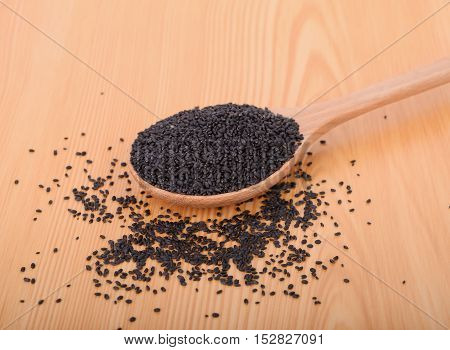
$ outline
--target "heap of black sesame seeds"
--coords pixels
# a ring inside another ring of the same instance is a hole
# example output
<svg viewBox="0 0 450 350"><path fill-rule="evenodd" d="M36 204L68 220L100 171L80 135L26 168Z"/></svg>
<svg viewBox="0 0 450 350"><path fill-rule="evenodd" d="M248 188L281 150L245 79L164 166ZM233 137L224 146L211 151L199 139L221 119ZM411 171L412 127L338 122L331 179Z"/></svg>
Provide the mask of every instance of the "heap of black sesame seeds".
<svg viewBox="0 0 450 350"><path fill-rule="evenodd" d="M303 214L296 208L293 202L282 199L280 195L281 191L294 189L295 182L279 184L265 195L259 212L251 213L247 210L241 212L228 219L200 221L193 221L190 217L181 218L176 212L172 215L162 215L148 220L134 208L139 205L134 196L113 198L122 205L118 208L129 208L132 223L129 227L132 233L124 236L115 241L109 240L108 247L94 254L97 259L96 270L99 275L105 276L105 266L116 266L129 261L135 262L135 269L127 272L137 280L149 282L154 270L146 268L149 262L157 262L162 268L161 274L167 278L176 273L181 285L186 283L186 278L197 281L206 276L211 280L216 280L225 285L240 286L242 281L229 273L232 264L244 274L243 282L247 285L258 284L259 275L270 272L267 267L258 272L254 266L254 259L263 257L269 244L279 247L285 247L280 254L280 258L285 258L284 267L303 262L309 255L308 248L297 248L289 243L298 239L288 229L292 222L295 227L300 226L305 229L320 215L316 210L318 201L316 195L309 191L302 191ZM180 266L185 262L190 268L186 271ZM125 278L127 274L122 270L118 273ZM276 276L275 270L270 273Z"/></svg>
<svg viewBox="0 0 450 350"><path fill-rule="evenodd" d="M244 203L237 204L234 210L237 214L229 218L222 218L222 208L217 208L216 218L210 218L205 221L197 220L197 215L185 216L162 207L156 217L148 208L151 196L143 192L128 195L112 193L115 181L125 181L128 186L124 192L132 192L132 182L126 169L128 165L113 157L108 175L97 177L86 175L88 184L72 190L73 199L83 205L78 209L69 209L70 214L78 220L111 224L118 221L128 232L118 239L108 241L108 245L94 251L87 258L86 270L95 272L99 277L91 279L97 289L104 283L111 286L114 291L133 291L137 294L147 291L155 294L167 292L165 287L159 287L154 277L169 279L175 274L181 286L186 286L189 281L198 281L204 278L229 286L239 287L243 285L251 286L253 293L259 292L258 296L273 296L277 292L268 290L260 281L260 276L266 275L286 284L283 294L295 298L300 298L297 281L304 286L313 280L318 280L321 273L328 270L327 261L332 265L337 263L339 256L313 262L313 267L306 268L312 248L322 243L317 232L310 233L306 232L320 216L329 216L335 227L340 227L335 219L319 207L331 205L325 200L325 191L318 189L326 180L313 184L310 176L298 167L294 175L259 197L248 201L258 202L256 211L242 210ZM95 297L103 296L105 300L111 300L116 304L123 301L129 305L134 301L119 294L112 298L110 294L95 292ZM349 196L352 192L352 188L342 181L338 183ZM290 232L292 228L301 228L303 235L298 237ZM29 276L23 278L24 282L35 284L36 278ZM38 188L45 189L46 194L51 194L51 187L40 184ZM86 157L87 151L75 152L79 157ZM314 305L322 304L315 295L312 299ZM65 178L73 167L67 164ZM262 268L258 268L261 259L266 265ZM30 264L31 271L37 266L34 262ZM340 237L342 232L335 232L333 236ZM52 180L60 188L58 178ZM118 164L124 170L117 173ZM84 167L83 172L88 175L89 170ZM245 298L243 304L249 304L249 299ZM63 200L70 200L70 196L65 195ZM92 164L93 160L86 160L87 165ZM19 271L27 272L24 265ZM308 167L313 163L309 161L304 165ZM219 313L212 313L212 317L218 317ZM59 248L54 248L52 253L57 253ZM343 283L350 283L349 279L345 278ZM330 192L336 192L336 188L330 188ZM42 209L37 209L36 213L42 213ZM154 312L159 312L161 308L155 308ZM102 233L100 239L107 239ZM365 203L371 204L370 197ZM55 303L63 301L59 297ZM113 150L110 145L106 151ZM47 203L52 206L53 199ZM299 183L302 189L296 189ZM216 294L222 294L221 288ZM261 301L255 300L257 306ZM343 203L339 198L338 205Z"/></svg>
<svg viewBox="0 0 450 350"><path fill-rule="evenodd" d="M259 286L262 297L266 295L265 285L259 282L260 276L267 275L282 282L291 279L294 270L301 274L297 277L300 284L308 284L312 279L319 280L319 272L328 270L327 263L316 261L315 266L304 272L305 262L311 255L310 251L321 242L316 232L309 236L305 233L321 215L327 215L326 211L320 211L319 207L323 204L324 192L315 193L311 183L296 191L297 182L287 180L277 185L258 198L247 201L259 201L257 211L242 210L243 203L235 205L236 214L228 218L222 218L222 208L217 209L216 218L203 221L196 219L196 215L185 217L168 209L154 217L148 208L150 195L145 194L120 196L111 194L105 187L112 184L112 175L94 178L88 175L87 179L92 185L72 189L74 200L82 203L82 210L68 209L73 217L84 221L110 223L117 217L130 232L117 239L108 241L108 245L92 252L87 258L86 269L94 272L115 290L135 291L138 295L144 290L158 293L158 289L150 286L155 275L167 280L175 275L181 286L187 285L188 281L199 281L203 278L229 286ZM301 296L290 282L283 293L294 298ZM298 168L293 177L308 181L312 178L305 172ZM291 233L291 228L300 228L304 233L301 238ZM131 185L128 173L124 171L119 177ZM110 175L119 161L115 158L111 164ZM102 286L101 280L93 278L94 287ZM264 261L264 268L257 269L259 259ZM335 264L339 256L329 258L330 263ZM113 301L118 304L124 297L120 295ZM292 190L294 199L284 199ZM267 291L267 295L274 296L276 291ZM104 294L105 299L110 300L109 294ZM127 267L131 261L132 268ZM130 277L133 283L127 282Z"/></svg>
<svg viewBox="0 0 450 350"><path fill-rule="evenodd" d="M237 105L232 103L183 111L156 123L147 129L139 133L133 144L131 154L131 163L139 176L152 185L172 192L195 195L212 195L236 191L258 183L271 175L292 157L303 138L299 131L299 126L294 120L251 105Z"/></svg>

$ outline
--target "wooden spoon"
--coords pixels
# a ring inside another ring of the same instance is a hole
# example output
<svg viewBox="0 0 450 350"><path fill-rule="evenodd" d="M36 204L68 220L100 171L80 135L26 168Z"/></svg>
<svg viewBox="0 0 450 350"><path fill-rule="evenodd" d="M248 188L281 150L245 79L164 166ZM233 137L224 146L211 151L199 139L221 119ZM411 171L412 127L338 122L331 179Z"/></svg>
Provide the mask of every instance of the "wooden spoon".
<svg viewBox="0 0 450 350"><path fill-rule="evenodd" d="M296 113L297 109L273 109L274 112L287 116L292 116L297 122L304 137L303 141L291 159L281 166L277 171L261 182L238 191L215 195L201 196L173 193L151 185L139 177L132 168L131 173L143 189L155 197L177 205L196 207L216 207L244 201L257 196L265 192L290 173L293 167L303 158L309 147L321 137L332 129L341 124L372 110L445 84L450 82L450 58L446 58L428 66L423 67L404 75L374 85L364 90L353 93L345 97L321 103L316 103Z"/></svg>

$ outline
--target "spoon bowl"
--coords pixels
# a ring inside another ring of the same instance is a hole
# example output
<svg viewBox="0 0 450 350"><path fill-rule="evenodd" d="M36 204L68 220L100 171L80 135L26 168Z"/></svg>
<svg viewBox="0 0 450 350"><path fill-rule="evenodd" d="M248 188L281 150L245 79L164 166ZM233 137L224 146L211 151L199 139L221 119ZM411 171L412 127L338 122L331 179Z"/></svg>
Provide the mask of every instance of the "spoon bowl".
<svg viewBox="0 0 450 350"><path fill-rule="evenodd" d="M370 111L450 82L450 58L446 58L427 66L423 67L406 74L371 86L361 91L353 93L345 97L309 105L300 110L292 108L276 108L270 109L275 113L294 118L299 125L300 131L304 139L291 158L287 161L275 172L261 182L237 191L214 195L201 196L197 195L188 195L170 192L152 185L144 180L131 168L130 172L141 188L153 196L176 205L195 207L217 207L242 202L261 195L291 173L294 166L302 160L311 145L328 132L339 125Z"/></svg>

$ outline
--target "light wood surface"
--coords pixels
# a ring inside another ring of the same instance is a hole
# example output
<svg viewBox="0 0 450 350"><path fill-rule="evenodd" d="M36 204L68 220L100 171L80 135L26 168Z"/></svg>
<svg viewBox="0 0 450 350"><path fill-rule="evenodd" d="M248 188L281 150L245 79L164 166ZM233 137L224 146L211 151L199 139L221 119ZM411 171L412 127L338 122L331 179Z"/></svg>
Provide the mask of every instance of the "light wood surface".
<svg viewBox="0 0 450 350"><path fill-rule="evenodd" d="M338 254L345 267L334 266L319 281L301 289L298 301L281 295L282 287L270 278L263 281L278 294L255 305L256 297L246 288L224 288L222 296L214 294L221 286L205 281L182 288L175 279L160 283L169 289L166 294L136 296L132 305L118 305L94 298L93 275L84 270L85 258L91 251L104 245L100 233L114 239L127 232L117 224L93 225L71 219L66 210L73 203L61 199L76 186L86 183L82 170L86 161L75 156L76 151L86 151L94 163L89 166L93 174L104 175L112 158L127 159L130 143L138 130L178 110L224 102L247 103L275 108L304 106L332 88L320 101L336 98L450 55L450 5L425 20L447 2L443 1L211 1L26 1L2 0L9 8L0 5L0 182L0 327L10 329L82 328L217 329L421 328L443 329L450 325L450 260L449 256L450 240L450 87L444 86L382 108L334 129L326 137L327 145L314 144L309 171L316 182L326 178L330 187L341 181L352 184L355 213L349 214L350 205L336 206L340 193L330 199L330 210L340 223L341 237L334 237L328 221L320 233L329 239L314 253L323 260ZM196 214L201 218L214 217L214 209L173 208L185 215ZM35 285L24 283L19 268L34 262L38 265L29 275L38 279ZM162 203L150 199L150 209L157 214ZM69 179L64 179L65 165L74 166ZM50 194L38 188L38 184L53 186ZM218 319L204 318L205 313L220 312ZM323 304L312 305L311 296L318 296ZM60 189L51 182L56 177L62 179ZM124 190L127 185L118 181L116 190ZM232 215L232 208L224 208L224 215ZM242 301L246 296L253 302L246 306ZM45 304L36 307L37 300L45 298ZM130 315L138 318L133 324L127 321ZM162 307L159 314L152 313L153 307ZM350 278L350 284L342 283L343 278ZM343 243L351 248L343 252Z"/></svg>
<svg viewBox="0 0 450 350"><path fill-rule="evenodd" d="M218 207L246 201L251 198L255 198L265 192L291 173L299 161L305 161L304 157L312 145L334 128L357 117L363 117L369 112L387 105L449 83L450 79L450 58L445 58L427 66L418 68L411 72L373 85L344 97L295 109L272 109L273 112L293 117L300 126L300 130L303 136L302 142L290 159L271 175L258 183L237 191L215 195L204 196L188 195L167 191L152 185L141 178L131 166L130 173L144 191L169 204L199 208Z"/></svg>

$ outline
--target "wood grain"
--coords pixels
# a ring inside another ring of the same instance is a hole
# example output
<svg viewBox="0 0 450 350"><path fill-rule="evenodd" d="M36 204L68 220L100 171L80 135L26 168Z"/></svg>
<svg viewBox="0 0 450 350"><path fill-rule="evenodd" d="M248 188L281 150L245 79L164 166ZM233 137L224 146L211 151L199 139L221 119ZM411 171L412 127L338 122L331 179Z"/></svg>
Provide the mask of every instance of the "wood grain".
<svg viewBox="0 0 450 350"><path fill-rule="evenodd" d="M345 267L334 266L316 283L301 289L299 301L281 296L282 286L270 279L264 282L279 293L254 305L258 298L245 288L227 289L218 297L214 292L221 287L206 281L183 288L174 280L160 283L169 289L165 294L137 297L132 305L116 305L93 297L92 275L83 269L86 255L104 244L99 235L114 239L125 233L118 224L92 225L71 219L66 210L73 204L61 198L83 182L85 161L74 154L85 149L94 162L90 167L93 174L103 175L113 157L125 159L134 134L158 119L138 103L162 118L182 109L230 101L273 107L306 105L443 5L444 1L322 1L56 1L3 1L36 27L34 27L0 4L0 160L0 327L11 329L99 329L118 328L178 329L411 328L447 329L450 322L449 274L450 122L450 88L443 87L383 108L333 130L326 137L327 145L314 144L312 164L308 169L316 181L326 178L330 187L343 180L353 186L352 200L357 212L349 214L350 205L335 205L342 192L330 199L330 211L339 220L343 237L335 238L328 220L322 233L329 241L314 253L323 260L339 254ZM327 99L341 96L447 56L450 52L450 8L446 7L323 97ZM31 274L38 279L35 285L24 284L19 268L34 261L38 267ZM213 217L214 209L174 208L185 215L196 213L201 218ZM62 179L68 163L74 168L58 189L51 181L55 177ZM85 65L38 31L37 27L89 66ZM151 210L157 213L162 204L152 199ZM219 319L204 318L205 313L220 312ZM37 187L39 183L53 187L49 194ZM311 296L318 296L323 305L313 306ZM35 308L37 300L48 296L44 304ZM252 303L246 307L241 300L248 296ZM116 190L124 190L127 184L118 182ZM134 324L126 321L133 315L138 318ZM232 215L232 208L224 208L225 215ZM342 244L351 247L343 255ZM160 315L150 311L161 306ZM347 276L351 283L341 283Z"/></svg>

